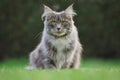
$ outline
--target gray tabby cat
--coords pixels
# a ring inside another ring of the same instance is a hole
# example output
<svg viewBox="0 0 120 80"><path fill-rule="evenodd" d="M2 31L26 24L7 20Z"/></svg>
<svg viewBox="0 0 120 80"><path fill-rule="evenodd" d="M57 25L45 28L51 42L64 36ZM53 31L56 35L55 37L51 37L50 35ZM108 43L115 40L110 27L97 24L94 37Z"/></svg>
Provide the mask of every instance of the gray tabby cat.
<svg viewBox="0 0 120 80"><path fill-rule="evenodd" d="M44 23L44 29L42 34L42 38L41 41L35 49L30 54L30 65L32 65L26 68L29 69L34 69L38 68L47 69L53 69L75 68L75 69L79 68L80 64L81 55L82 51L82 46L80 42L79 43L78 33L76 28L74 24L73 17L73 16L77 14L73 11L73 5L70 5L66 10L59 12L54 11L48 7L44 5L44 14L43 12L42 18L45 18Z"/></svg>

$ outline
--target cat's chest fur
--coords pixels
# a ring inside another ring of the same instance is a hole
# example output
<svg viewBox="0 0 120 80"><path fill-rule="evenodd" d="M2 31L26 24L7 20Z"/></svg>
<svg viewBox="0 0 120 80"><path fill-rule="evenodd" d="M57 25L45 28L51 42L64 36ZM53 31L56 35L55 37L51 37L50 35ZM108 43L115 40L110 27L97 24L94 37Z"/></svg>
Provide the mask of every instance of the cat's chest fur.
<svg viewBox="0 0 120 80"><path fill-rule="evenodd" d="M62 68L63 65L67 63L70 63L72 60L74 54L73 51L73 47L74 45L72 40L70 39L60 38L62 39L53 39L48 41L50 41L52 46L49 47L54 47L54 49L51 48L51 50L57 49L56 50L56 52L52 51L52 53L47 53L52 55L54 55L50 57L53 59L53 60L55 64L58 69Z"/></svg>
<svg viewBox="0 0 120 80"><path fill-rule="evenodd" d="M55 40L51 40L51 44L55 47L56 47L59 54L59 52L62 53L63 49L64 49L70 45L68 44L72 41L71 40L65 39L59 39Z"/></svg>

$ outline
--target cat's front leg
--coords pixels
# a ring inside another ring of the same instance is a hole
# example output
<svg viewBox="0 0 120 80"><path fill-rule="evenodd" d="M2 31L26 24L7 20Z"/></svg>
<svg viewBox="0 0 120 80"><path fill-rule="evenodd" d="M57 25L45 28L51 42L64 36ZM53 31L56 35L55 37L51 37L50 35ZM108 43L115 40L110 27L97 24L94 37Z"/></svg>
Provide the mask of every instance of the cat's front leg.
<svg viewBox="0 0 120 80"><path fill-rule="evenodd" d="M80 67L81 58L82 54L82 47L78 47L75 52L75 53L72 63L70 67L75 69L79 69Z"/></svg>
<svg viewBox="0 0 120 80"><path fill-rule="evenodd" d="M56 67L54 65L50 64L46 66L48 67L45 69L56 69Z"/></svg>
<svg viewBox="0 0 120 80"><path fill-rule="evenodd" d="M46 59L46 61L45 59L43 63L44 65L44 69L55 69L56 68L54 62L52 60L48 59Z"/></svg>
<svg viewBox="0 0 120 80"><path fill-rule="evenodd" d="M65 63L62 67L62 69L66 69L70 68L70 63Z"/></svg>

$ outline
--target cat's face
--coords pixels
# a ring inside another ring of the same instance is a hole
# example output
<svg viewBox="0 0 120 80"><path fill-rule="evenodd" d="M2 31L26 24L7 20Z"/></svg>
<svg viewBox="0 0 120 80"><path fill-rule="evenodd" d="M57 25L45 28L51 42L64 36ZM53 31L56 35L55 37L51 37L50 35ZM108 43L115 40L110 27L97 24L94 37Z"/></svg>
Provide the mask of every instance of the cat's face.
<svg viewBox="0 0 120 80"><path fill-rule="evenodd" d="M72 6L68 7L65 11L60 12L56 12L50 9L49 7L45 6L45 9L48 9L44 11L48 11L46 12L44 12L43 16L45 16L45 20L44 24L46 29L45 29L47 32L49 34L56 37L62 37L66 36L71 33L73 24L72 16L75 14L72 9ZM69 8L69 12L68 10Z"/></svg>
<svg viewBox="0 0 120 80"><path fill-rule="evenodd" d="M71 32L72 28L72 25L71 18L64 13L59 14L55 14L54 13L50 14L47 18L46 25L47 25L46 29L47 27L47 32L52 35L54 36L58 36L58 37L62 36L66 36L67 35Z"/></svg>

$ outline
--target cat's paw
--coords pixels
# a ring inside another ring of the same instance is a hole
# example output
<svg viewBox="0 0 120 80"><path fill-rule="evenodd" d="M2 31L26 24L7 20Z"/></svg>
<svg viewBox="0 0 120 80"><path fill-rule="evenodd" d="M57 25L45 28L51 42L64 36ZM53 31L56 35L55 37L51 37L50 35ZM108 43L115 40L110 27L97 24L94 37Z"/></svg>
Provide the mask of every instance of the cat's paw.
<svg viewBox="0 0 120 80"><path fill-rule="evenodd" d="M24 68L27 70L33 70L37 68L34 66L28 66Z"/></svg>

